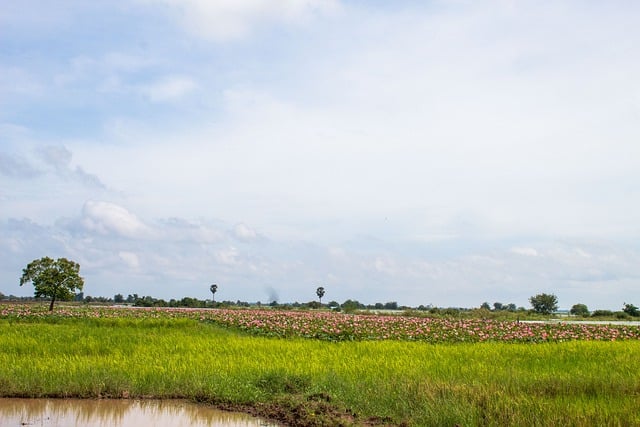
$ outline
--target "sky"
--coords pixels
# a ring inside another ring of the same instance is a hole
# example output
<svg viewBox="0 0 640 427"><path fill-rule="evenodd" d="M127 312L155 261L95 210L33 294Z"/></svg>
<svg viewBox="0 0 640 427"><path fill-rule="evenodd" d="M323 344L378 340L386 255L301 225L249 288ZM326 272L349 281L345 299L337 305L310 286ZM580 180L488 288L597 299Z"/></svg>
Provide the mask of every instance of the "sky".
<svg viewBox="0 0 640 427"><path fill-rule="evenodd" d="M136 294L168 299L185 297L210 298L209 284L218 283L217 300L304 302L314 300L317 286L326 288L325 301L395 302L409 306L477 307L486 301L529 307L529 297L543 292L557 295L561 309L583 302L591 309L621 310L623 303L640 303L640 3L633 1L524 1L202 0L61 0L57 1L11 0L0 3L0 293L31 296L33 287L18 285L25 264L44 256L68 258L80 263L85 295L106 296Z"/></svg>

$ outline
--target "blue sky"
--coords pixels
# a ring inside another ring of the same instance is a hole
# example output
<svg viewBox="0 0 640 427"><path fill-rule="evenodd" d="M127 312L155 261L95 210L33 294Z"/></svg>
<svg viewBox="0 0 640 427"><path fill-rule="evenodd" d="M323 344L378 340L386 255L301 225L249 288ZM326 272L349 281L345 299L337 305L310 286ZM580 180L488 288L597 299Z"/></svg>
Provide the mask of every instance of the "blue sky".
<svg viewBox="0 0 640 427"><path fill-rule="evenodd" d="M209 283L219 284L217 299L256 301L310 301L317 286L325 286L327 300L473 307L498 301L528 307L528 297L541 292L555 292L563 309L582 302L593 308L619 309L624 302L640 303L640 34L637 23L640 6L635 2L435 1L431 2L299 1L124 0L120 1L3 2L0 12L0 292L28 296L33 289L18 287L22 267L41 256L68 257L80 263L88 296L136 293L164 298L209 297Z"/></svg>

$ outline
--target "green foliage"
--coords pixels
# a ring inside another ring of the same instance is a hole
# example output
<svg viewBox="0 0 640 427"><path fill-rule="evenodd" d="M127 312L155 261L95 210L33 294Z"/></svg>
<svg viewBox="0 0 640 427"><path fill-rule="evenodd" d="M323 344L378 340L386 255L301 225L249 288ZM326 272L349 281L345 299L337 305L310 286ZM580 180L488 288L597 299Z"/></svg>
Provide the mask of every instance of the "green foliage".
<svg viewBox="0 0 640 427"><path fill-rule="evenodd" d="M270 394L282 394L286 393L293 394L304 393L311 385L310 377L306 376L288 373L285 369L278 372L271 372L259 378L256 383L257 387L268 392Z"/></svg>
<svg viewBox="0 0 640 427"><path fill-rule="evenodd" d="M320 302L316 301L311 301L307 303L306 302L305 306L312 309L318 309L322 308L322 306Z"/></svg>
<svg viewBox="0 0 640 427"><path fill-rule="evenodd" d="M365 306L356 300L354 300L348 299L342 303L341 308L344 312L349 313L353 312L360 309L364 309L366 307Z"/></svg>
<svg viewBox="0 0 640 427"><path fill-rule="evenodd" d="M533 308L536 313L548 315L556 311L558 307L558 301L556 295L543 293L542 294L538 294L529 298L529 300Z"/></svg>
<svg viewBox="0 0 640 427"><path fill-rule="evenodd" d="M627 313L623 311L619 311L614 314L616 319L623 320L627 320L632 319L632 316L631 316Z"/></svg>
<svg viewBox="0 0 640 427"><path fill-rule="evenodd" d="M320 304L321 304L322 297L325 295L325 291L324 287L318 287L316 291L316 295L318 296Z"/></svg>
<svg viewBox="0 0 640 427"><path fill-rule="evenodd" d="M591 315L593 317L611 317L615 314L610 310L609 310L597 309L599 310L594 310Z"/></svg>
<svg viewBox="0 0 640 427"><path fill-rule="evenodd" d="M67 301L74 299L76 290L81 291L84 284L84 280L79 274L80 265L65 258L59 258L55 261L47 256L40 259L32 261L23 271L20 281L20 286L31 281L34 286L36 298L43 297L51 297L51 302L49 310L52 312L56 299Z"/></svg>
<svg viewBox="0 0 640 427"><path fill-rule="evenodd" d="M574 304L570 310L570 314L572 314L578 316L582 316L584 317L589 316L590 313L587 306L584 304Z"/></svg>
<svg viewBox="0 0 640 427"><path fill-rule="evenodd" d="M626 313L630 316L635 317L640 317L640 309L634 305L629 303L624 303L623 310Z"/></svg>

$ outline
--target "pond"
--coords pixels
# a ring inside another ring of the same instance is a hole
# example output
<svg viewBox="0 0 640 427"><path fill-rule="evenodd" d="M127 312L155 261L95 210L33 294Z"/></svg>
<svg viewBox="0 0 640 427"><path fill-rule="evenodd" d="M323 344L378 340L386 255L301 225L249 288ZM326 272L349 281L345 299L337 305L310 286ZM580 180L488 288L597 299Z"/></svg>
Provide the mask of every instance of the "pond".
<svg viewBox="0 0 640 427"><path fill-rule="evenodd" d="M276 426L278 425L246 414L222 411L213 408L184 401L166 400L125 400L51 399L26 399L0 398L0 425L5 426L90 427L138 427L150 425L161 427L192 427L209 426L232 427L255 427Z"/></svg>

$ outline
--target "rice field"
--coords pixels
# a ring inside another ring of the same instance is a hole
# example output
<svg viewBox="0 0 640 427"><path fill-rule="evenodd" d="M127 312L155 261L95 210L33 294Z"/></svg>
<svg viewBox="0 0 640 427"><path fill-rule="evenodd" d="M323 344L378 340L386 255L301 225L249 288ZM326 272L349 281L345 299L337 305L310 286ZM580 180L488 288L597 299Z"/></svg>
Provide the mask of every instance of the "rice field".
<svg viewBox="0 0 640 427"><path fill-rule="evenodd" d="M288 425L405 425L409 426L604 425L640 426L640 372L637 368L640 351L637 326L570 328L559 324L557 330L543 325L529 332L516 322L509 325L450 320L434 323L422 319L393 316L360 316L323 312L283 312L264 310L193 310L85 308L62 308L50 315L37 307L0 305L0 396L45 397L185 398L222 407L245 410L277 419Z"/></svg>

